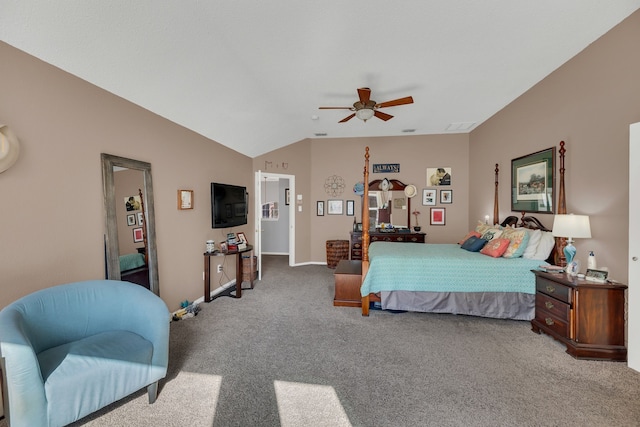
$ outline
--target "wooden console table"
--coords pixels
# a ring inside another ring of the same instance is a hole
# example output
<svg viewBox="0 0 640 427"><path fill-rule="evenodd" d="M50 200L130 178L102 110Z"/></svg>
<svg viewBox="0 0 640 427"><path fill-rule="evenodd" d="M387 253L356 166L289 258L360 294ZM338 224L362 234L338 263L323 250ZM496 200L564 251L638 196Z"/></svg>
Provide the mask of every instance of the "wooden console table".
<svg viewBox="0 0 640 427"><path fill-rule="evenodd" d="M253 251L253 246L248 244L245 249L234 251L230 251L224 252L216 251L212 253L206 252L204 254L204 301L207 303L211 301L210 271L211 257L214 256L218 256L237 255L236 266L236 293L235 298L241 298L242 294L242 269L243 265L242 260L242 254ZM251 290L254 286L254 278L251 272L250 278ZM253 264L253 256L250 256L251 264ZM251 271L253 270L253 265L251 265Z"/></svg>

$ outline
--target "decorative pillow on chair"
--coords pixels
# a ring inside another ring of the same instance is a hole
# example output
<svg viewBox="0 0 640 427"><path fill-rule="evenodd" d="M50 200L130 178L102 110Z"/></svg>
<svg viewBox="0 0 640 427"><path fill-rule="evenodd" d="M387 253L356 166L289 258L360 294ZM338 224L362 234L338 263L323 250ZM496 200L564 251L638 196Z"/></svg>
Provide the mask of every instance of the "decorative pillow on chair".
<svg viewBox="0 0 640 427"><path fill-rule="evenodd" d="M476 231L470 231L463 239L458 242L461 245L468 239L473 236L479 238L483 236L478 232Z"/></svg>
<svg viewBox="0 0 640 427"><path fill-rule="evenodd" d="M486 240L473 236L472 236L464 242L461 246L461 248L472 252L477 252L481 250L485 245L487 242Z"/></svg>
<svg viewBox="0 0 640 427"><path fill-rule="evenodd" d="M508 258L512 258L521 257L525 250L529 240L529 236L526 229L515 229L508 227L503 231L502 237L510 239L510 243L507 249L503 255L503 257Z"/></svg>
<svg viewBox="0 0 640 427"><path fill-rule="evenodd" d="M487 243L480 251L480 253L496 258L501 257L507 249L510 243L510 240L506 238L495 238Z"/></svg>

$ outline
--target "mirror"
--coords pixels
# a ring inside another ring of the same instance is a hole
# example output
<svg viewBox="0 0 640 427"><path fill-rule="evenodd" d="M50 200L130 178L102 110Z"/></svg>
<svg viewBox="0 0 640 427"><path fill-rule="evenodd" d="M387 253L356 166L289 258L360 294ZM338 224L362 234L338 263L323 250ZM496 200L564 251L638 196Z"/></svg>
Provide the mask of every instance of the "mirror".
<svg viewBox="0 0 640 427"><path fill-rule="evenodd" d="M142 239L144 243L144 252L145 264L140 271L147 273L148 287L154 294L159 295L159 289L154 209L152 180L150 163L139 161L102 153L103 193L104 199L106 234L105 232L106 274L107 278L113 280L122 280L120 258L120 251L118 227L118 218L121 222L129 220L129 217L134 216L133 220L138 221L138 212L142 217L142 232L139 237L133 232L134 241ZM117 195L115 169L123 169L121 168L142 172L142 179L140 208L134 207L131 214L125 211L119 212L116 194Z"/></svg>
<svg viewBox="0 0 640 427"><path fill-rule="evenodd" d="M411 211L411 199L406 197L404 192L406 185L397 179L387 180L391 188L387 191L381 191L381 185L384 180L374 180L369 183L369 213L371 228L378 228L381 223L386 223L391 224L395 227L409 227Z"/></svg>

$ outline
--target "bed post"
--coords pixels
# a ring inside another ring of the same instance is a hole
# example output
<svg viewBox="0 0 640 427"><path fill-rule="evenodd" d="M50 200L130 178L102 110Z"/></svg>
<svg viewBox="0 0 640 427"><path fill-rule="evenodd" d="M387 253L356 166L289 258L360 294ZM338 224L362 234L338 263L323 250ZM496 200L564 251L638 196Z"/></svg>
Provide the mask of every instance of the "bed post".
<svg viewBox="0 0 640 427"><path fill-rule="evenodd" d="M493 221L492 225L498 224L500 223L499 218L499 204L498 199L499 191L498 186L499 188L499 166L497 162L495 165L495 183L494 204Z"/></svg>
<svg viewBox="0 0 640 427"><path fill-rule="evenodd" d="M567 214L565 188L565 167L564 163L566 150L564 141L560 141L559 158L560 165L559 166L559 178L558 201L557 214ZM566 266L566 259L564 256L563 249L566 243L566 238L556 237L556 244L554 258L554 263L559 266Z"/></svg>
<svg viewBox="0 0 640 427"><path fill-rule="evenodd" d="M369 184L369 147L367 146L365 150L365 161L363 174L364 178L364 192L362 200L362 228L363 226L362 235L362 272L361 274L362 280L363 282L368 271L369 261L368 251L369 245L369 229L370 225L368 200ZM369 316L369 295L367 295L362 297L362 316Z"/></svg>

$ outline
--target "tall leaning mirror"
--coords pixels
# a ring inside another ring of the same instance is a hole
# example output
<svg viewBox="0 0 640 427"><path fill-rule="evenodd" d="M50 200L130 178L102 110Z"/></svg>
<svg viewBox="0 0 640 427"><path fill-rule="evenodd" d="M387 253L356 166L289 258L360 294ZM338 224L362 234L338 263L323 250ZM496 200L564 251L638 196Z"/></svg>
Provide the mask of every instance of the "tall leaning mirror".
<svg viewBox="0 0 640 427"><path fill-rule="evenodd" d="M154 294L159 295L158 269L151 164L149 163L103 153L101 155L103 179L103 189L106 227L105 242L106 278L113 280L124 280L139 284L151 290Z"/></svg>

